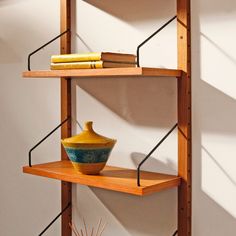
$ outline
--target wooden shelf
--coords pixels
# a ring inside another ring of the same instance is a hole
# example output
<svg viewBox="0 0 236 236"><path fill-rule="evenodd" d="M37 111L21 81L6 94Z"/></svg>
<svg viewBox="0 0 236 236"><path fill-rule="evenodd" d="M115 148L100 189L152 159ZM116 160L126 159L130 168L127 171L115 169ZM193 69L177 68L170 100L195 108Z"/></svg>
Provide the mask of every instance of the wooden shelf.
<svg viewBox="0 0 236 236"><path fill-rule="evenodd" d="M141 171L141 187L137 187L136 170L107 166L104 169L99 175L84 175L76 171L73 167L70 161L64 160L62 161L54 162L42 164L34 165L31 167L27 166L23 167L23 172L31 174L65 181L100 188L132 194L141 196L146 195L166 189L178 186L181 182L181 178L177 176L163 174L151 172Z"/></svg>
<svg viewBox="0 0 236 236"><path fill-rule="evenodd" d="M57 78L64 77L62 78L71 77L123 77L127 76L138 77L146 76L151 77L179 77L183 74L181 70L170 69L156 68L151 68L137 67L135 68L115 68L97 69L93 69L61 70L51 70L31 71L27 71L23 72L23 77L26 78Z"/></svg>

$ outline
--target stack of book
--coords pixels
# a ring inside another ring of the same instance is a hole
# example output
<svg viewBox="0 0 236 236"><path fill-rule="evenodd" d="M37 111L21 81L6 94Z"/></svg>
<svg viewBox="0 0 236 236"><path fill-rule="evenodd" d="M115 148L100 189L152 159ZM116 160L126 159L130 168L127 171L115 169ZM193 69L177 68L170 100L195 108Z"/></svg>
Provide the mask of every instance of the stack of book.
<svg viewBox="0 0 236 236"><path fill-rule="evenodd" d="M88 69L109 68L117 68L132 67L136 67L136 56L131 54L116 53L106 52L99 52L101 53L97 53L75 54L71 54L55 55L51 56L51 70L56 70L77 69Z"/></svg>

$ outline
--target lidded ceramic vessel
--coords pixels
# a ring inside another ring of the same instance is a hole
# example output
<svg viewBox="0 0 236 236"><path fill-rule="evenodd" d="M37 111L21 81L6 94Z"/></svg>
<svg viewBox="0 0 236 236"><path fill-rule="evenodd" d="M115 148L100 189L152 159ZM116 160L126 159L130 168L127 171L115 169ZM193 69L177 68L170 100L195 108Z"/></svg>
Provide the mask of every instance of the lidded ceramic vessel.
<svg viewBox="0 0 236 236"><path fill-rule="evenodd" d="M93 122L91 121L87 121L84 126L83 132L78 135L65 139L61 141L69 158L73 165L75 169L84 174L98 174L105 166L109 156L116 142L116 140L108 138L98 134L94 131L92 126Z"/></svg>

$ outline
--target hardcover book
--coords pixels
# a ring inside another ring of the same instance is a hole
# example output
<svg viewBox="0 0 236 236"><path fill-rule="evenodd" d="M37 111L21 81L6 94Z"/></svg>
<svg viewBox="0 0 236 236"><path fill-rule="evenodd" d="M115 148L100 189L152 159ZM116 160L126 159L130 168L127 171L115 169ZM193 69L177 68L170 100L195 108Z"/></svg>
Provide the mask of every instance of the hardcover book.
<svg viewBox="0 0 236 236"><path fill-rule="evenodd" d="M72 54L52 55L51 58L51 62L53 63L70 62L74 62L93 61L103 61L118 62L122 62L136 64L136 56L132 54L115 53L107 52L100 52L98 53L94 53L76 54Z"/></svg>
<svg viewBox="0 0 236 236"><path fill-rule="evenodd" d="M59 63L51 63L51 70L57 70L76 69L91 69L108 68L122 68L129 67L133 67L137 66L135 64L127 63L110 62L106 61L89 61L87 62L77 62Z"/></svg>

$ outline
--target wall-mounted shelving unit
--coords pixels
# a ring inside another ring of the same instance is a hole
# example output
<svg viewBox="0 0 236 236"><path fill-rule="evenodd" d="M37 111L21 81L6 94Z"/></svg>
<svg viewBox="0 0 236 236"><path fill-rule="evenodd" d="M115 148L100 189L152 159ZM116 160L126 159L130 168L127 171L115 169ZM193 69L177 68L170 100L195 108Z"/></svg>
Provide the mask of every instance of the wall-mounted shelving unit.
<svg viewBox="0 0 236 236"><path fill-rule="evenodd" d="M62 236L71 236L72 234L69 224L72 218L71 209L71 183L77 183L90 186L142 196L174 187L178 187L178 236L191 236L191 135L191 57L190 53L191 49L190 38L190 0L177 0L177 27L178 49L178 69L148 68L139 67L135 68L118 68L100 69L37 71L26 71L22 73L24 78L61 78L61 122L71 116L71 78L77 78L112 77L118 78L127 76L135 78L144 77L176 77L178 86L178 176L141 171L141 186L138 186L136 181L137 171L128 169L108 166L97 176L89 176L80 174L74 170L66 155L65 151L61 148L61 161L34 165L23 167L23 172L31 174L61 180L61 207L63 210L61 225L62 229ZM71 24L71 0L61 0L61 32L69 31ZM71 36L69 32L61 36L61 54L71 53ZM65 138L71 136L71 120L68 120L62 127L61 138Z"/></svg>

